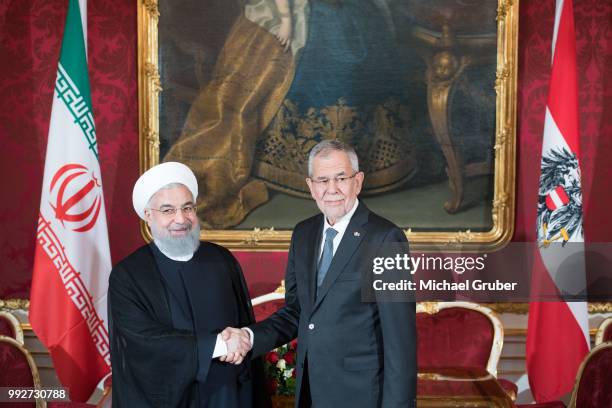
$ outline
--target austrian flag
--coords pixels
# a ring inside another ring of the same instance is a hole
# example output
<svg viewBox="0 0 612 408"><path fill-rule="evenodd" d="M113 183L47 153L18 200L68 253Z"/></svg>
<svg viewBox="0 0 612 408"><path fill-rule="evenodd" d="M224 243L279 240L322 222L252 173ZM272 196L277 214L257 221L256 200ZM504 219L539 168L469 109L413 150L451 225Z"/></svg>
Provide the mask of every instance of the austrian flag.
<svg viewBox="0 0 612 408"><path fill-rule="evenodd" d="M527 370L531 390L537 402L545 402L557 399L571 391L581 362L589 350L588 313L585 300L586 286L584 249L580 155L575 33L572 0L557 0L556 5L554 31L552 37L552 67L548 99L545 113L536 225L538 250L535 259L532 278L532 292L536 298L530 305L526 348ZM552 288L550 295L543 299L538 296L538 288ZM571 279L564 275L563 265L571 265Z"/></svg>

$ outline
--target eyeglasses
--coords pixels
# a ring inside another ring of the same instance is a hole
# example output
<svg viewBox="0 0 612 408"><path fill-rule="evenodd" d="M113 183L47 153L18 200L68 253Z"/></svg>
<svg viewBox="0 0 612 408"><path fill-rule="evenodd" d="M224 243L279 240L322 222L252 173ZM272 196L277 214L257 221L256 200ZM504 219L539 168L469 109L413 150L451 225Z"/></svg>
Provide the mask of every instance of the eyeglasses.
<svg viewBox="0 0 612 408"><path fill-rule="evenodd" d="M336 186L341 187L345 187L348 183L349 180L354 178L359 172L356 172L349 176L342 175L331 178L324 178L316 179L310 178L314 185L318 187L329 187L330 181L334 181Z"/></svg>
<svg viewBox="0 0 612 408"><path fill-rule="evenodd" d="M162 216L169 217L174 217L177 213L180 210L185 216L189 216L193 215L196 211L197 206L191 205L187 205L181 208L177 208L171 207L160 209L148 208L151 210L156 211L162 214Z"/></svg>

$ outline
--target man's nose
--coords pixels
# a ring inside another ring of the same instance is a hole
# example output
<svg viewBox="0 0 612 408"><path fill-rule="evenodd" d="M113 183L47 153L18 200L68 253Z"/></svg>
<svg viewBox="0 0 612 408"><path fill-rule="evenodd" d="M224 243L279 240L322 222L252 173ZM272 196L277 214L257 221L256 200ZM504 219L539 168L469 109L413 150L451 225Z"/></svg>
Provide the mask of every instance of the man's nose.
<svg viewBox="0 0 612 408"><path fill-rule="evenodd" d="M327 193L334 193L338 191L338 188L336 179L332 178L330 179L329 179L327 187Z"/></svg>
<svg viewBox="0 0 612 408"><path fill-rule="evenodd" d="M184 216L182 208L178 208L174 217L174 221L177 223L182 224L185 220L185 216Z"/></svg>

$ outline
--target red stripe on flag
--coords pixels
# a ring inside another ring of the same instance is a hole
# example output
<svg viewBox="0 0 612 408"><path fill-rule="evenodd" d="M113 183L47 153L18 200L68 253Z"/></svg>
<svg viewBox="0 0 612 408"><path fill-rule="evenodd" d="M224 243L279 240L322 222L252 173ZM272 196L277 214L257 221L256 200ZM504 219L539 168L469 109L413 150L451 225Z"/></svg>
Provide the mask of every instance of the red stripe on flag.
<svg viewBox="0 0 612 408"><path fill-rule="evenodd" d="M569 203L569 198L567 195L563 186L558 186L555 190L557 194L563 205L565 205Z"/></svg>
<svg viewBox="0 0 612 408"><path fill-rule="evenodd" d="M576 54L575 35L572 0L564 0L561 18L559 24L552 68L547 106L558 128L572 151L580 158L579 145L578 101L577 92Z"/></svg>
<svg viewBox="0 0 612 408"><path fill-rule="evenodd" d="M549 302L532 302L529 306L528 325L526 347L526 358L528 378L532 394L538 403L556 400L571 391L574 384L578 369L584 356L588 353L588 347L579 323L572 312L559 294L557 302L550 298L550 294L559 293L556 285L547 271L539 251L534 255L531 296L533 300L545 299Z"/></svg>
<svg viewBox="0 0 612 408"><path fill-rule="evenodd" d="M100 379L109 372L109 368L96 348L86 323L83 319L81 314L67 294L56 268L38 242L36 248L34 274L30 297L38 300L30 304L29 314L31 326L39 338L49 349L60 382L69 389L71 400L86 401L92 393ZM52 319L60 315L62 319Z"/></svg>
<svg viewBox="0 0 612 408"><path fill-rule="evenodd" d="M549 193L549 195L547 195L545 200L547 208L553 211L557 209L557 206L552 198Z"/></svg>
<svg viewBox="0 0 612 408"><path fill-rule="evenodd" d="M528 377L532 394L537 402L546 402L555 400L571 391L574 384L578 369L584 356L588 353L588 348L581 330L566 302L536 302L530 304L529 313L526 353Z"/></svg>
<svg viewBox="0 0 612 408"><path fill-rule="evenodd" d="M31 293L31 301L29 315L31 326L41 341L49 350L60 382L68 387L71 399L79 401L86 401L94 390L100 379L110 372L110 360L108 334L92 303L91 295L87 292L77 271L72 266L63 251L63 246L42 214L39 219ZM75 302L80 306L80 311Z"/></svg>

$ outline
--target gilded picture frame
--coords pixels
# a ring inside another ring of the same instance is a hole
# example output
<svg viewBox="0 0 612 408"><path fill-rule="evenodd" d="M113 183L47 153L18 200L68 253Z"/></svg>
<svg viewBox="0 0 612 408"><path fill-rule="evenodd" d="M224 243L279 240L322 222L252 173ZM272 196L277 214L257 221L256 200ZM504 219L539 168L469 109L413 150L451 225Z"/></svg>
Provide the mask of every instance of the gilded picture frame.
<svg viewBox="0 0 612 408"><path fill-rule="evenodd" d="M405 231L414 249L421 250L445 249L452 250L475 248L482 250L494 250L505 245L513 235L515 205L516 109L518 29L518 1L500 0L488 11L489 23L495 30L494 35L482 36L465 34L465 25L453 32L456 26L439 22L445 13L438 13L430 18L425 15L425 26L410 29L410 44L421 49L419 56L426 68L423 78L426 95L422 102L427 110L431 131L435 135L445 162L449 197L442 205L449 214L460 213L464 194L463 185L469 175L478 172L488 165L491 195L485 198L489 220L485 230L472 228L468 225L455 228L414 228L409 225L400 225ZM493 63L491 86L495 116L492 128L489 163L462 163L453 151L445 151L445 138L451 134L449 101L453 94L452 83L467 66L480 64L485 60ZM138 34L140 161L141 173L164 160L160 155L160 147L164 145L160 137L160 107L162 90L166 89L159 55L165 55L160 46L165 41L160 30L160 15L163 22L163 9L171 6L158 0L138 0ZM202 239L219 243L233 249L254 250L287 250L292 232L291 227L263 224L244 229L228 228L203 228ZM144 239L151 240L150 232L145 224L140 223ZM491 49L490 55L480 55L470 50ZM415 10L422 12L424 7L419 0L415 0ZM431 28L431 24L439 24L439 30ZM458 12L456 18L466 18Z"/></svg>

